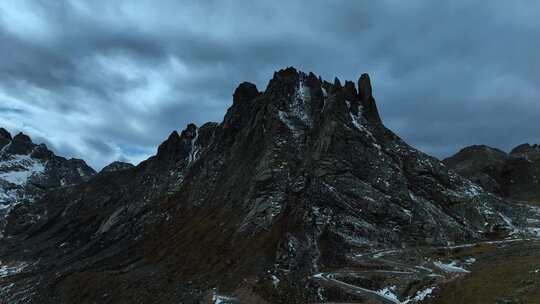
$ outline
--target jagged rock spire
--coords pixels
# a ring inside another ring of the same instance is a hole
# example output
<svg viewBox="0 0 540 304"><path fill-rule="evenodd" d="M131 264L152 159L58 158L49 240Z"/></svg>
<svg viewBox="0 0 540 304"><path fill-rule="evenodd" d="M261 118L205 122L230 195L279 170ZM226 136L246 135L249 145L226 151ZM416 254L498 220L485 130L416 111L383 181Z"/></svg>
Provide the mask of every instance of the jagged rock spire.
<svg viewBox="0 0 540 304"><path fill-rule="evenodd" d="M295 116L300 124L304 124L310 128L316 125L321 121L322 110L326 104L327 111L337 105L340 109L341 114L345 113L345 101L347 101L349 111L355 116L362 115L367 122L371 123L374 127L379 126L381 122L373 94L369 76L363 73L358 81L358 88L353 81L345 81L344 84L336 77L333 84L321 81L320 77L311 72L307 74L292 67L276 71L264 92L259 92L254 84L243 82L238 86L233 95L233 104L228 110L223 122L223 137L228 141L233 141L238 131L246 127L252 127L256 115L260 109L269 104L272 111L282 111L279 113L287 113L288 119ZM324 101L330 95L335 95L328 103ZM257 121L262 122L264 118ZM362 113L358 112L362 108Z"/></svg>
<svg viewBox="0 0 540 304"><path fill-rule="evenodd" d="M335 76L334 82L334 86L336 90L338 90L342 88L342 86L340 80L336 77Z"/></svg>
<svg viewBox="0 0 540 304"><path fill-rule="evenodd" d="M273 78L270 80L264 93L266 96L270 96L272 100L273 99L277 100L278 99L284 98L294 93L299 79L298 71L293 67L288 67L288 68L280 70L274 73Z"/></svg>
<svg viewBox="0 0 540 304"><path fill-rule="evenodd" d="M369 75L365 73L360 76L358 83L359 89L359 93L362 100L366 100L372 97L372 88Z"/></svg>
<svg viewBox="0 0 540 304"><path fill-rule="evenodd" d="M162 159L164 160L174 158L174 155L178 154L179 151L178 151L181 146L181 140L180 136L176 130L169 135L169 136L166 141L164 141L158 148L157 157L158 159Z"/></svg>
<svg viewBox="0 0 540 304"><path fill-rule="evenodd" d="M366 117L376 123L381 123L381 121L376 104L375 100L372 94L372 88L369 75L365 73L361 75L358 81L359 94L361 105L363 106Z"/></svg>
<svg viewBox="0 0 540 304"><path fill-rule="evenodd" d="M190 141L196 137L197 133L197 126L193 123L189 123L186 127L181 133L180 137L183 139L188 139L186 140Z"/></svg>
<svg viewBox="0 0 540 304"><path fill-rule="evenodd" d="M191 148L192 142L197 136L198 129L196 125L190 122L186 127L180 134L175 130L169 136L158 148L157 157L159 160L170 161L177 161L183 159L185 159L190 152Z"/></svg>
<svg viewBox="0 0 540 304"><path fill-rule="evenodd" d="M344 86L343 89L345 99L349 100L350 101L355 101L358 99L358 95L354 82L350 81L346 81Z"/></svg>
<svg viewBox="0 0 540 304"><path fill-rule="evenodd" d="M256 85L248 82L242 82L236 89L233 95L233 103L236 104L238 103L250 101L257 97L259 93L257 89Z"/></svg>
<svg viewBox="0 0 540 304"><path fill-rule="evenodd" d="M233 95L233 105L228 109L223 122L223 127L227 135L234 133L243 127L250 119L249 115L250 111L253 107L252 101L257 98L260 94L257 88L254 84L247 82L242 82L236 89Z"/></svg>

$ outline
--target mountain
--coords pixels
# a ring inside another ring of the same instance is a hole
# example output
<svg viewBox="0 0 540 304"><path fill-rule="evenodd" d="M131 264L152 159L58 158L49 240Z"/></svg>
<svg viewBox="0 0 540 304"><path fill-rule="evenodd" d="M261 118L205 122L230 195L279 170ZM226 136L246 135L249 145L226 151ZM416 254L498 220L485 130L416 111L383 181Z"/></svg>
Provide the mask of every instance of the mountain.
<svg viewBox="0 0 540 304"><path fill-rule="evenodd" d="M232 104L221 123L190 124L180 133L175 131L158 147L156 155L130 169L106 172L74 186L50 191L34 203L36 223L0 241L0 259L4 265L4 277L0 279L0 295L12 303L295 303L382 301L386 303L417 303L429 296L437 285L448 280L462 266L456 261L446 263L440 253L443 248L467 248L454 245L510 237L525 233L523 213L499 198L450 170L443 163L411 147L384 126L377 109L369 76L363 73L357 82L327 82L314 75L288 68L276 72L263 93L250 83L241 83L234 92ZM538 212L527 212L532 219Z"/></svg>
<svg viewBox="0 0 540 304"><path fill-rule="evenodd" d="M90 179L96 172L83 161L78 159L67 159L57 156L43 144L35 145L27 135L20 133L13 137L7 130L0 128L0 237L3 233L6 223L6 219L10 213L25 213L21 222L6 228L15 231L23 229L36 220L27 216L27 209L33 208L32 203L49 190L77 184Z"/></svg>
<svg viewBox="0 0 540 304"><path fill-rule="evenodd" d="M485 146L473 146L464 148L455 155L448 158L443 161L446 165L465 177L470 179L483 187L487 190L509 199L520 201L540 202L540 189L539 185L540 171L540 146L527 144L523 144L516 147L508 154L499 150Z"/></svg>

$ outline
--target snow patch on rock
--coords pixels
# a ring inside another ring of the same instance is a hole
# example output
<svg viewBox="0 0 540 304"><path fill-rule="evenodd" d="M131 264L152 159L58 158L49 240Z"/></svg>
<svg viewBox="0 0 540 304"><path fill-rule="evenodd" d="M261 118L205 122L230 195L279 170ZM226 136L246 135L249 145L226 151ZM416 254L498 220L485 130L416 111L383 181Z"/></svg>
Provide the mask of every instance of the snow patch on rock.
<svg viewBox="0 0 540 304"><path fill-rule="evenodd" d="M357 129L365 134L369 138L375 142L376 140L372 133L365 127L363 122L362 119L362 110L363 110L361 106L358 106L358 115L354 114L351 110L352 110L352 105L350 101L346 100L345 100L353 126ZM378 149L381 149L380 145L375 144Z"/></svg>
<svg viewBox="0 0 540 304"><path fill-rule="evenodd" d="M198 141L199 134L199 130L197 127L195 130L195 136L191 141L191 145L190 152L188 158L188 164L190 164L198 160L200 152L200 145L197 145Z"/></svg>
<svg viewBox="0 0 540 304"><path fill-rule="evenodd" d="M438 268L445 272L452 273L467 273L471 272L467 270L458 266L456 261L453 261L449 263L444 263L440 261L436 261L432 263Z"/></svg>
<svg viewBox="0 0 540 304"><path fill-rule="evenodd" d="M292 133L295 138L300 138L301 134L300 130L295 126L293 122L290 118L288 114L282 111L278 111L278 115L281 122L282 122L290 129Z"/></svg>
<svg viewBox="0 0 540 304"><path fill-rule="evenodd" d="M312 124L312 121L310 113L311 99L311 91L309 87L305 85L305 75L300 73L300 78L298 84L298 86L296 90L290 106L290 111L293 115L301 120L305 124L310 128Z"/></svg>
<svg viewBox="0 0 540 304"><path fill-rule="evenodd" d="M3 264L0 260L0 278L4 278L15 275L23 271L28 265L26 262L11 264L13 265Z"/></svg>
<svg viewBox="0 0 540 304"><path fill-rule="evenodd" d="M29 155L14 155L8 159L0 162L0 180L3 180L11 184L21 186L25 186L31 176L41 174L44 172L46 163L39 160L32 159Z"/></svg>
<svg viewBox="0 0 540 304"><path fill-rule="evenodd" d="M120 207L110 215L108 219L102 223L98 230L98 234L102 234L110 230L112 226L113 226L118 222L120 213L125 209L124 207Z"/></svg>
<svg viewBox="0 0 540 304"><path fill-rule="evenodd" d="M430 287L426 288L417 292L414 297L403 302L402 303L402 304L417 303L418 303L424 300L429 297L432 293L434 291L435 287Z"/></svg>
<svg viewBox="0 0 540 304"><path fill-rule="evenodd" d="M394 284L393 286L385 287L377 291L378 294L384 298L389 300L395 303L401 303L398 298L395 292L396 287Z"/></svg>
<svg viewBox="0 0 540 304"><path fill-rule="evenodd" d="M212 303L215 304L224 304L237 303L237 299L233 297L222 295L218 294L216 290L213 291L212 299Z"/></svg>

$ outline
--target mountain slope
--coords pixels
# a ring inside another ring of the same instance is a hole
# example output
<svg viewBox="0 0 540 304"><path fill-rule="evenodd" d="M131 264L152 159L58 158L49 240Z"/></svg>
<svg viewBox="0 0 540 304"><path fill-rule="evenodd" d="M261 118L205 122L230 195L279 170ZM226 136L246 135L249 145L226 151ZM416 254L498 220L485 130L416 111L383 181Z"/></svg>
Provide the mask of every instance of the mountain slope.
<svg viewBox="0 0 540 304"><path fill-rule="evenodd" d="M387 250L404 253L406 248L424 246L444 246L458 242L472 242L496 236L503 237L516 232L521 219L503 201L449 170L439 161L410 147L381 123L368 74L361 75L357 85L348 81L343 85L337 80L331 84L315 76L289 68L276 72L263 93L252 84L243 82L235 91L232 104L221 123L208 123L200 127L191 124L179 134L175 131L159 146L157 154L134 168L98 175L87 182L59 191L52 191L39 200L40 220L26 231L0 244L0 259L10 262L20 272L0 280L0 293L15 303L28 299L35 303L222 303L239 301L246 303L306 303L320 301L350 301L381 296L362 288L353 289L335 272L348 269L349 279L358 281L357 267L381 270L388 266L363 257L377 257L376 252ZM393 276L368 279L371 289L393 282L398 298L413 299L420 296L422 285L434 282L428 275L400 280L395 277L397 271L389 271Z"/></svg>

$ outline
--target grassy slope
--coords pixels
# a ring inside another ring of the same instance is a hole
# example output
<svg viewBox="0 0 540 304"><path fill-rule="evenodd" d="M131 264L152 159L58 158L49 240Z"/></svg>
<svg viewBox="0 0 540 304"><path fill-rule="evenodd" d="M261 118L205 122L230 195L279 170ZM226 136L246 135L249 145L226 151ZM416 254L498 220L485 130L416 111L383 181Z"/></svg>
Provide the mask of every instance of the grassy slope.
<svg viewBox="0 0 540 304"><path fill-rule="evenodd" d="M540 303L540 242L519 242L499 248L495 246L485 246L481 248L471 248L478 258L471 273L462 278L451 281L442 287L437 298L431 303L438 304L448 304L465 303L469 304L496 303ZM465 252L462 254L469 254L473 252Z"/></svg>

